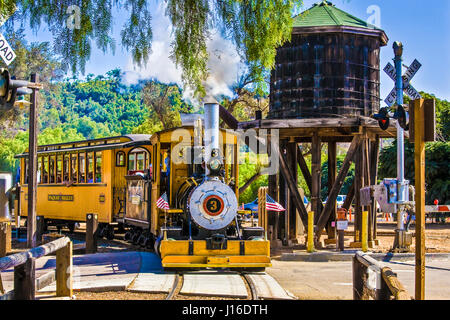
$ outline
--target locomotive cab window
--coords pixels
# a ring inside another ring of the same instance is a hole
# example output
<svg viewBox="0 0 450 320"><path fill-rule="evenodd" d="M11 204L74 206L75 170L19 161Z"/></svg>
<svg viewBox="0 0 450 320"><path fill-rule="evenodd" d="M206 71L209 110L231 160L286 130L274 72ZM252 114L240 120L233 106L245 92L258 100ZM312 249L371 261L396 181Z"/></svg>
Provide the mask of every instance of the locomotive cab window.
<svg viewBox="0 0 450 320"><path fill-rule="evenodd" d="M124 167L126 165L125 154L123 151L118 151L116 155L116 166L119 167Z"/></svg>
<svg viewBox="0 0 450 320"><path fill-rule="evenodd" d="M128 174L133 174L137 172L142 172L143 174L146 169L150 169L149 163L150 157L150 155L148 151L142 148L135 148L130 151L128 155Z"/></svg>

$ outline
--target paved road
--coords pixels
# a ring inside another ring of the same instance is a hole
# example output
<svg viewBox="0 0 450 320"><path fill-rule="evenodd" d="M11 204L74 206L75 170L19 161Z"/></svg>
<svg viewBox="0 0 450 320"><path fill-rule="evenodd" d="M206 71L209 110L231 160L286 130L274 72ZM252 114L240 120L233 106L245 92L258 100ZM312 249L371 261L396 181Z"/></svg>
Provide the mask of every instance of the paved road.
<svg viewBox="0 0 450 320"><path fill-rule="evenodd" d="M287 290L300 299L325 299L329 300L340 299L352 299L352 265L350 261L328 262L314 262L282 261L272 260L272 267L267 269L267 273L273 277ZM425 283L426 287L425 298L432 300L450 300L450 261L427 261L427 265L425 275ZM415 280L414 261L396 262L384 263L388 266L396 273L410 295L414 296Z"/></svg>

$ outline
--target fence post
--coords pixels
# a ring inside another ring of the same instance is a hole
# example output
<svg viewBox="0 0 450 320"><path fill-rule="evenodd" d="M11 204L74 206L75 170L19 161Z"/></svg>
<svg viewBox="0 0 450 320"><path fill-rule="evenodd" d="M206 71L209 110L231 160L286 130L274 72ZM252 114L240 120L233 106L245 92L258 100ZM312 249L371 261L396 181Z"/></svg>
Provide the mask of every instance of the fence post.
<svg viewBox="0 0 450 320"><path fill-rule="evenodd" d="M364 280L363 275L364 271L361 265L356 256L353 256L352 260L353 282L353 300L363 300Z"/></svg>
<svg viewBox="0 0 450 320"><path fill-rule="evenodd" d="M391 294L390 288L389 287L383 277L383 272L381 275L382 279L381 282L381 286L380 288L376 290L376 300L390 300Z"/></svg>
<svg viewBox="0 0 450 320"><path fill-rule="evenodd" d="M3 257L7 255L11 250L11 222L0 222L0 257Z"/></svg>
<svg viewBox="0 0 450 320"><path fill-rule="evenodd" d="M308 232L307 239L307 251L308 253L312 253L314 250L314 211L310 211L309 213L308 211L308 227L307 234Z"/></svg>
<svg viewBox="0 0 450 320"><path fill-rule="evenodd" d="M14 267L14 300L35 300L35 257L30 257L24 264Z"/></svg>
<svg viewBox="0 0 450 320"><path fill-rule="evenodd" d="M45 221L44 216L37 216L36 219L36 242L40 244L42 243L42 237L45 232Z"/></svg>
<svg viewBox="0 0 450 320"><path fill-rule="evenodd" d="M96 214L90 213L86 215L86 253L96 253L97 251L97 242L98 220L98 215Z"/></svg>
<svg viewBox="0 0 450 320"><path fill-rule="evenodd" d="M56 251L56 295L59 297L67 296L72 297L73 291L73 271L72 248L73 246L71 240L66 246Z"/></svg>
<svg viewBox="0 0 450 320"><path fill-rule="evenodd" d="M382 282L388 287L389 293L389 297L391 292L392 294L396 300L410 300L410 296L407 291L402 284L398 279L396 274L388 267L386 267L382 269L382 276L383 280Z"/></svg>

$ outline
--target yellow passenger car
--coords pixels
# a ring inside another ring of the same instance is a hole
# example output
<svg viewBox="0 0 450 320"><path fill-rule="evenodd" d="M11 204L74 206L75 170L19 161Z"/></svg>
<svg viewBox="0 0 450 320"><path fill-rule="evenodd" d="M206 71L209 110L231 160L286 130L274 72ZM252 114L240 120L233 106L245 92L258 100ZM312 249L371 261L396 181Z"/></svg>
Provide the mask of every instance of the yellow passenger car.
<svg viewBox="0 0 450 320"><path fill-rule="evenodd" d="M73 231L76 222L85 222L87 213L97 213L101 235L113 238L115 226L122 222L125 208L126 175L142 173L149 169L152 155L152 151L150 147L150 135L127 135L99 139L38 146L37 181L38 179L36 215L44 217L46 224L53 224L59 227L66 226ZM20 159L20 216L27 216L28 177L27 173L28 163L28 152L15 156Z"/></svg>

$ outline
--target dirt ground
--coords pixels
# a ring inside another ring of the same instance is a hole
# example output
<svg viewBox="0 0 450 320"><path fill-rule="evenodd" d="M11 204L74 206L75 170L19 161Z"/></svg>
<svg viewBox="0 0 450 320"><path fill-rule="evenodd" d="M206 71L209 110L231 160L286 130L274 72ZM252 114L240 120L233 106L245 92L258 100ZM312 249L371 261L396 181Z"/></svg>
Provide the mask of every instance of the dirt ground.
<svg viewBox="0 0 450 320"><path fill-rule="evenodd" d="M426 253L450 253L450 223L444 223L446 224L427 223L425 227L425 243ZM377 238L380 242L379 247L373 248L382 252L387 252L392 246L394 239L394 231L396 227L396 223L379 223L378 226ZM415 225L413 222L408 230L413 233L413 239L410 251L415 252Z"/></svg>
<svg viewBox="0 0 450 320"><path fill-rule="evenodd" d="M426 253L450 253L450 221L443 223L438 223L427 221L425 228L425 243ZM387 253L392 248L394 241L395 230L397 226L396 222L379 221L377 225L377 235L376 239L379 241L379 245L369 249L370 251L380 253ZM290 247L275 247L271 249L272 258L277 258L284 252L292 252L298 250L306 250L306 237L301 235L298 239L298 244ZM350 221L348 230L345 233L345 249L355 249L350 247L350 243L354 241L354 226ZM412 244L410 248L411 253L415 253L415 224L411 223L409 230L412 234ZM334 249L336 245L329 245L324 248L316 248L316 250L327 250ZM325 239L328 237L324 234L321 239Z"/></svg>

